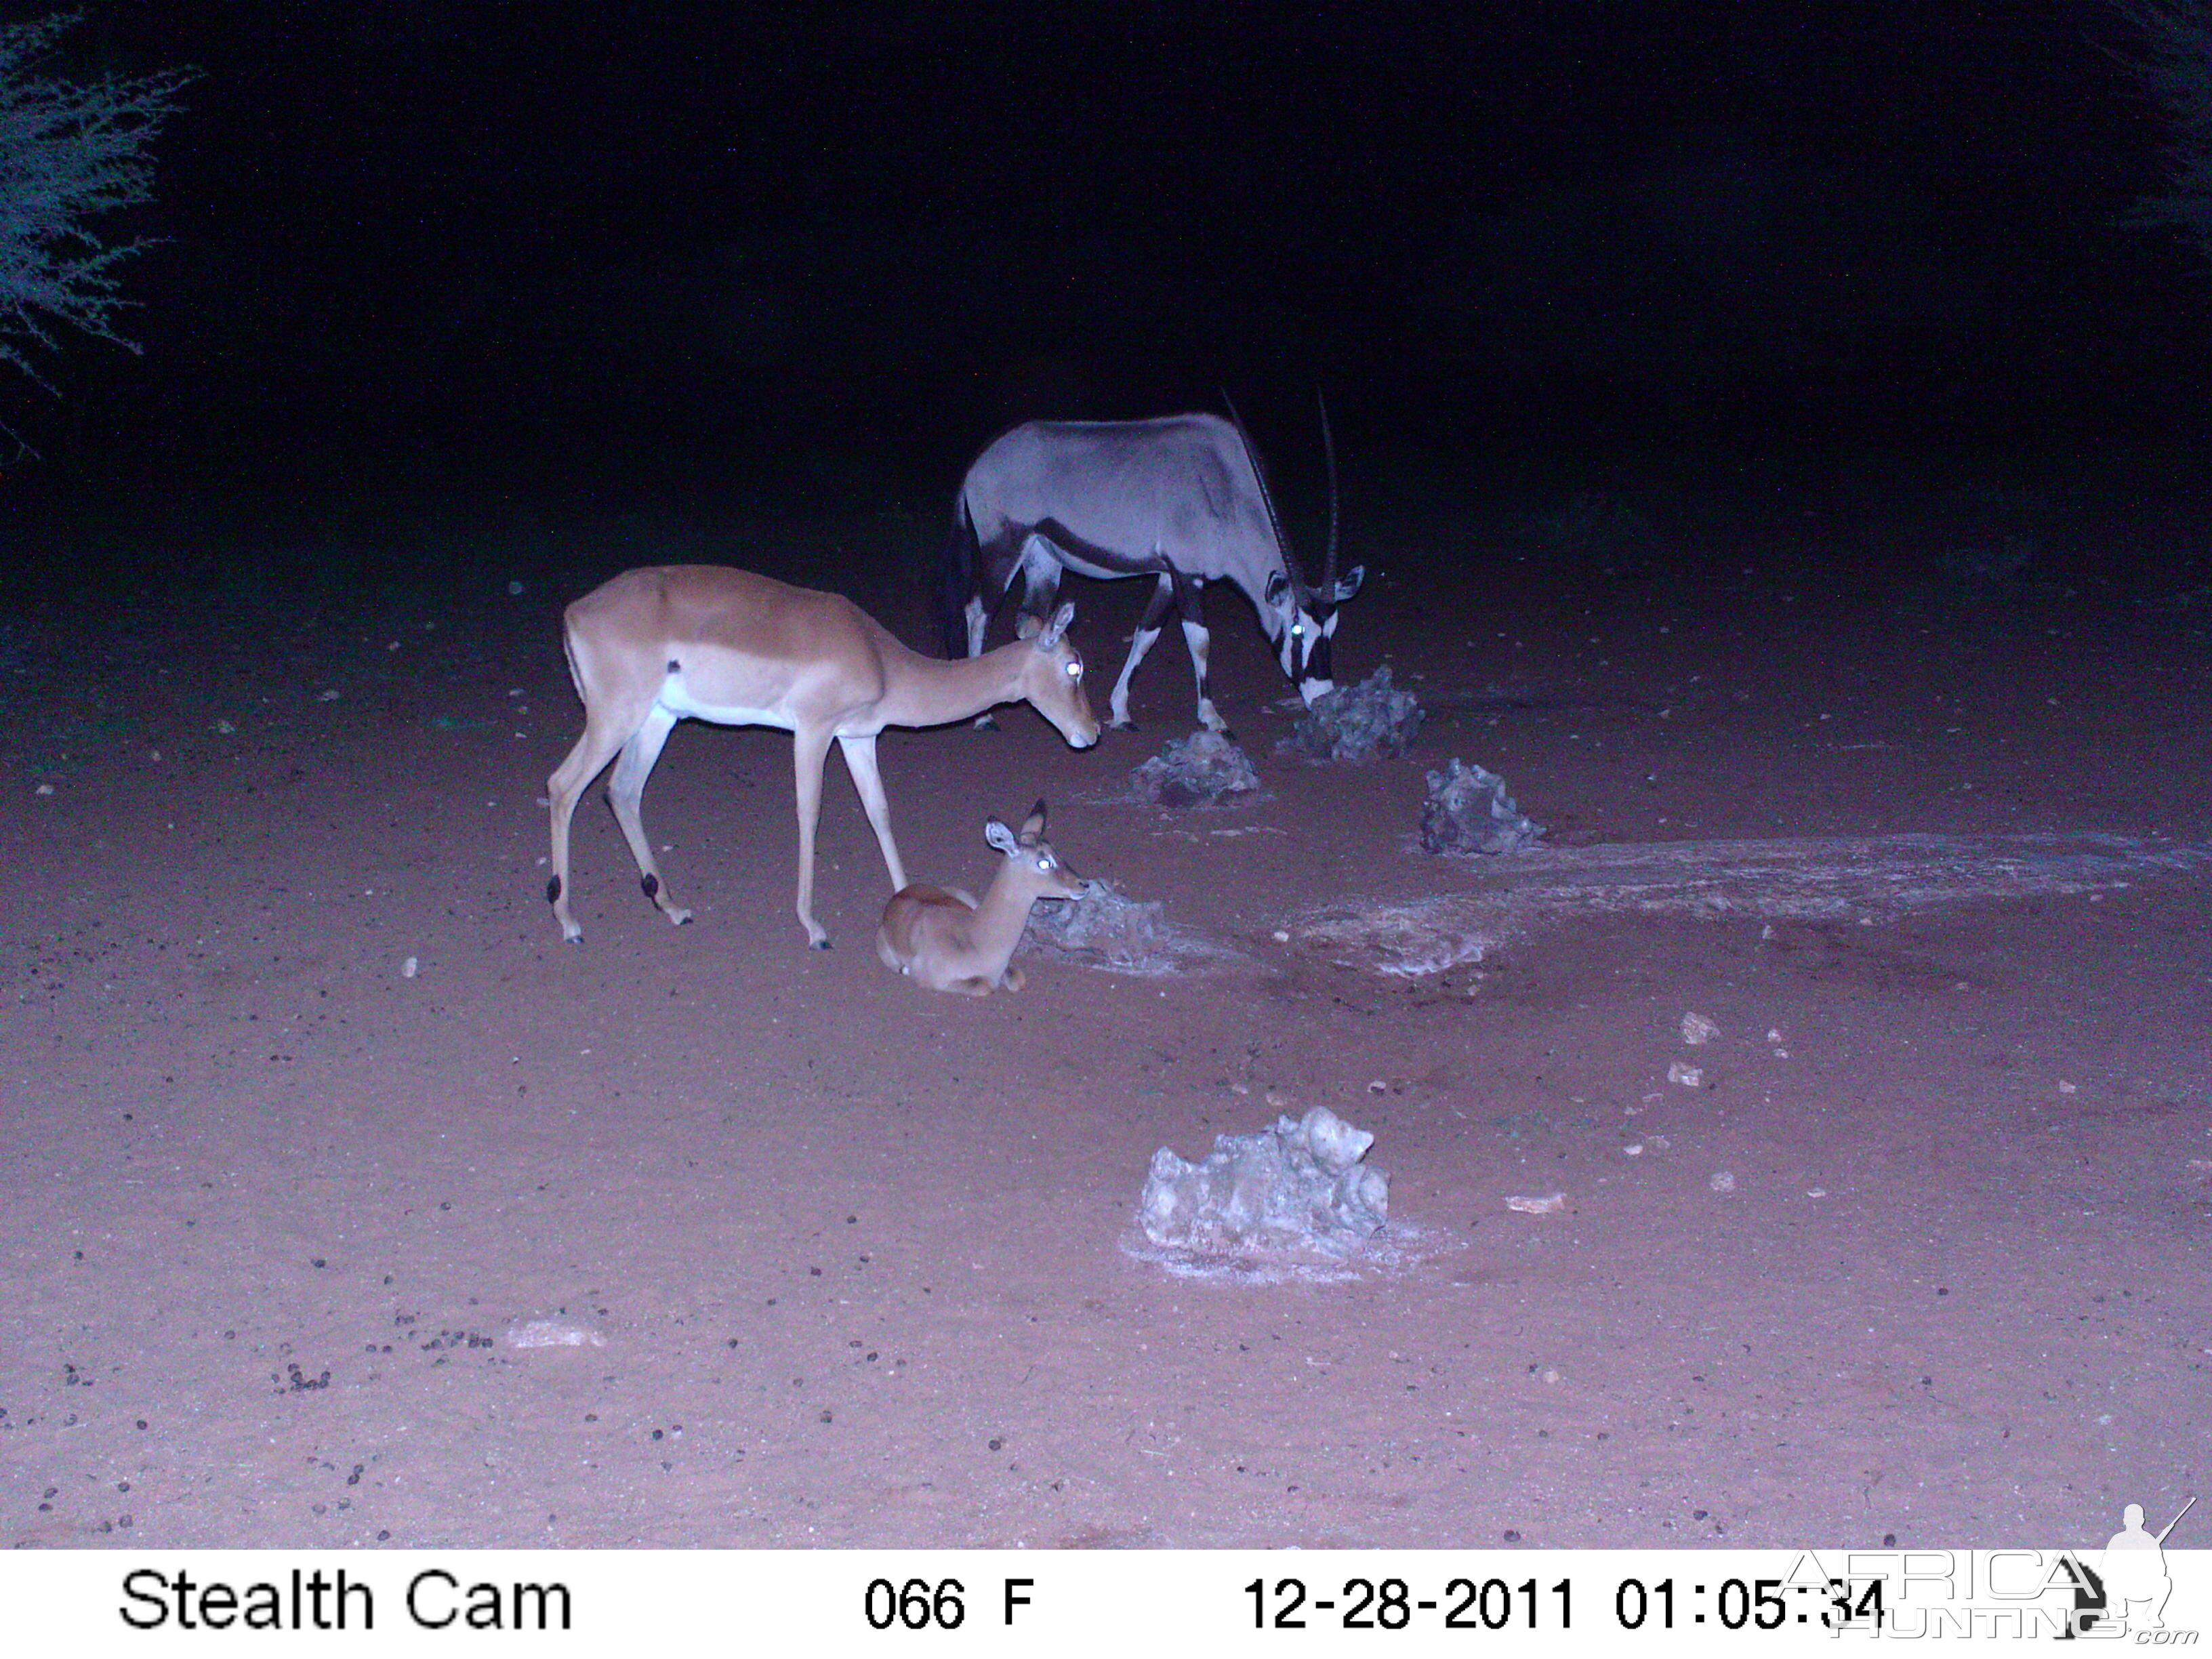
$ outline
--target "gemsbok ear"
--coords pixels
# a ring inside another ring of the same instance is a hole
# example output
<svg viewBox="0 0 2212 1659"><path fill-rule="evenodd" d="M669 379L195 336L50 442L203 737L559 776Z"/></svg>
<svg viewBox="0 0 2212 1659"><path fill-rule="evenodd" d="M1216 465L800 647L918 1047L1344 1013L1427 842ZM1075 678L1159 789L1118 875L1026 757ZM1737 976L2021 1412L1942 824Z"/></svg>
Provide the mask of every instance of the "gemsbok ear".
<svg viewBox="0 0 2212 1659"><path fill-rule="evenodd" d="M1042 651L1052 651L1060 642L1074 616L1074 605L1073 600L1062 603L1036 641L1037 648Z"/></svg>
<svg viewBox="0 0 2212 1659"><path fill-rule="evenodd" d="M1357 593L1364 579L1364 565L1355 565L1340 582L1334 595L1334 602L1340 604L1348 601Z"/></svg>
<svg viewBox="0 0 2212 1659"><path fill-rule="evenodd" d="M988 844L1009 857L1017 855L1021 849L1015 834L1000 820L994 817L987 819L986 838Z"/></svg>
<svg viewBox="0 0 2212 1659"><path fill-rule="evenodd" d="M1270 574L1265 586L1264 602L1272 607L1279 605L1289 591L1290 584L1284 573L1277 571Z"/></svg>

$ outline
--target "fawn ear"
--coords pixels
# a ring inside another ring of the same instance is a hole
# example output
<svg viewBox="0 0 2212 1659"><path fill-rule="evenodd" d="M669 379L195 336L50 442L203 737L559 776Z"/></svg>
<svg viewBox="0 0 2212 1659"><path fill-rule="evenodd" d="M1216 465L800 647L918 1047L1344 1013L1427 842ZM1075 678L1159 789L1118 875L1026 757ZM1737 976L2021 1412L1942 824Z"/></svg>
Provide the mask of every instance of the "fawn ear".
<svg viewBox="0 0 2212 1659"><path fill-rule="evenodd" d="M994 816L986 821L986 842L1009 857L1018 854L1021 849L1015 834L1000 820Z"/></svg>
<svg viewBox="0 0 2212 1659"><path fill-rule="evenodd" d="M1025 641L1032 639L1042 631L1043 625L1042 619L1025 612L1018 618L1016 624L1016 638Z"/></svg>
<svg viewBox="0 0 2212 1659"><path fill-rule="evenodd" d="M1036 641L1038 650L1048 652L1056 648L1072 622L1074 613L1073 601L1066 601L1062 603Z"/></svg>
<svg viewBox="0 0 2212 1659"><path fill-rule="evenodd" d="M1041 798L1036 804L1021 827L1018 838L1028 842L1042 834L1045 825L1047 815L1047 804Z"/></svg>

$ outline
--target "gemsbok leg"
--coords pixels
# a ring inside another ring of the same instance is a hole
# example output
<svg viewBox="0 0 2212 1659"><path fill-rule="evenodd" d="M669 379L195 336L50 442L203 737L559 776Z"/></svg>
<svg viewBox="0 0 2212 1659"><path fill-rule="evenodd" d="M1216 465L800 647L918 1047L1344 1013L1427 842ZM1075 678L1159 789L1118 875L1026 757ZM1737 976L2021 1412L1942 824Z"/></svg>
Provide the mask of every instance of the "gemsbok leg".
<svg viewBox="0 0 2212 1659"><path fill-rule="evenodd" d="M1128 712L1129 686L1136 669L1154 643L1176 600L1176 584L1172 572L1161 572L1157 578L1155 588L1132 640L1130 652L1109 697L1109 728L1132 731L1137 729Z"/></svg>

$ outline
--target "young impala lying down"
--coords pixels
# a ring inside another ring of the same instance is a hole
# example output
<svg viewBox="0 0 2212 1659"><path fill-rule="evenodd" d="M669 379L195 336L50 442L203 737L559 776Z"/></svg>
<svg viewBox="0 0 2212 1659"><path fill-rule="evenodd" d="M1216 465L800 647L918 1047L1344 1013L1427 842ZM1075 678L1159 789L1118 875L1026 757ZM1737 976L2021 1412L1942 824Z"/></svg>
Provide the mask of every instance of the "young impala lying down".
<svg viewBox="0 0 2212 1659"><path fill-rule="evenodd" d="M1031 906L1038 898L1080 898L1088 885L1060 861L1042 836L1047 808L1040 799L1018 834L994 817L986 820L986 840L1006 856L981 902L964 892L918 884L903 888L890 901L877 933L878 952L884 964L933 989L983 997L996 988L1018 991L1024 981L1021 970L1008 964L1024 932Z"/></svg>

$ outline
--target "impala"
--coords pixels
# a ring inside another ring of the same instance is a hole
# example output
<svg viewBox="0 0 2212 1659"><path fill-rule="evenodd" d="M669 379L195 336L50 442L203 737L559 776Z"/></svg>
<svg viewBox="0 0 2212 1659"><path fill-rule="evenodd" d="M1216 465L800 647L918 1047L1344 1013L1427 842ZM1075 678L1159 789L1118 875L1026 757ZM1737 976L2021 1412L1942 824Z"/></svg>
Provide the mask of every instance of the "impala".
<svg viewBox="0 0 2212 1659"><path fill-rule="evenodd" d="M1018 834L994 816L985 822L986 841L1005 856L981 901L959 890L915 884L898 890L887 906L877 934L878 954L885 965L933 989L982 997L999 988L1018 992L1024 981L1021 969L1008 965L1024 930L1031 907L1038 898L1081 898L1088 884L1060 862L1042 836L1047 805L1040 799Z"/></svg>
<svg viewBox="0 0 2212 1659"><path fill-rule="evenodd" d="M886 726L922 727L962 720L1001 704L1027 701L1079 750L1097 743L1099 732L1083 684L1083 660L1066 637L1074 607L1063 604L1048 623L1025 625L1017 641L970 659L951 663L915 653L848 599L720 566L674 566L635 569L617 576L566 609L566 657L586 716L583 734L548 782L552 846L547 896L565 939L581 939L570 908L569 833L574 807L585 787L614 759L609 798L648 898L674 924L689 922L691 912L675 905L653 858L639 811L643 787L674 725L686 716L723 725L765 725L793 732L799 853L796 912L814 949L830 944L812 908L815 837L828 746L836 740L881 848L894 892L907 884L878 770L876 737Z"/></svg>

